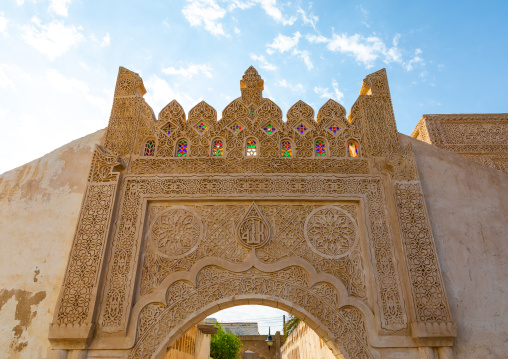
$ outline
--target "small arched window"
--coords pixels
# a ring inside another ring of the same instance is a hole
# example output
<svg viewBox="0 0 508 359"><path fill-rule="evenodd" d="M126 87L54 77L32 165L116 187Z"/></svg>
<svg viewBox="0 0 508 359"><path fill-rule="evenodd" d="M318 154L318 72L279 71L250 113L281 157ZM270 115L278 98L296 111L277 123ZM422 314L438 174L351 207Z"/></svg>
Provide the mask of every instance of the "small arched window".
<svg viewBox="0 0 508 359"><path fill-rule="evenodd" d="M258 150L257 143L256 139L252 138L251 138L247 140L246 145L246 156L251 157L257 156L258 154Z"/></svg>
<svg viewBox="0 0 508 359"><path fill-rule="evenodd" d="M155 150L155 141L151 139L145 142L144 149L144 156L154 156Z"/></svg>
<svg viewBox="0 0 508 359"><path fill-rule="evenodd" d="M359 146L357 141L353 140L349 140L348 143L348 156L351 157L359 157Z"/></svg>
<svg viewBox="0 0 508 359"><path fill-rule="evenodd" d="M315 155L318 157L322 157L326 156L327 152L326 144L324 140L322 139L316 139L315 142Z"/></svg>
<svg viewBox="0 0 508 359"><path fill-rule="evenodd" d="M215 157L222 157L224 153L224 145L223 140L219 139L215 139L213 142L212 147L212 156Z"/></svg>
<svg viewBox="0 0 508 359"><path fill-rule="evenodd" d="M176 149L176 156L179 157L184 157L188 156L188 152L189 148L188 145L188 141L184 139L178 141Z"/></svg>
<svg viewBox="0 0 508 359"><path fill-rule="evenodd" d="M291 141L287 140L283 140L281 143L281 156L286 158L291 157L292 157L292 146Z"/></svg>

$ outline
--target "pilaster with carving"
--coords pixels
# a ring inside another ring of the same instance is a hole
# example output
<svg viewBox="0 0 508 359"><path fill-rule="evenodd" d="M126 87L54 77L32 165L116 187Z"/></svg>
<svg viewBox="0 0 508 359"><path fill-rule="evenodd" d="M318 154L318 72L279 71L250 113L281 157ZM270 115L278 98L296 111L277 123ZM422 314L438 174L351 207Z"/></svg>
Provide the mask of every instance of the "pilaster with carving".
<svg viewBox="0 0 508 359"><path fill-rule="evenodd" d="M116 156L110 155L103 151L100 147L96 146L92 160L85 194L64 279L53 319L49 329L49 338L54 348L62 347L67 349L71 348L82 349L86 348L95 327L94 318L104 258L115 201L120 173L112 171L121 169L122 165Z"/></svg>
<svg viewBox="0 0 508 359"><path fill-rule="evenodd" d="M393 169L392 176L392 187L398 218L398 222L404 253L411 293L414 321L411 325L411 332L413 337L419 345L435 347L442 346L451 346L456 336L456 326L453 322L442 277L433 236L429 220L424 197L411 144L409 144L398 153L391 156L389 162Z"/></svg>

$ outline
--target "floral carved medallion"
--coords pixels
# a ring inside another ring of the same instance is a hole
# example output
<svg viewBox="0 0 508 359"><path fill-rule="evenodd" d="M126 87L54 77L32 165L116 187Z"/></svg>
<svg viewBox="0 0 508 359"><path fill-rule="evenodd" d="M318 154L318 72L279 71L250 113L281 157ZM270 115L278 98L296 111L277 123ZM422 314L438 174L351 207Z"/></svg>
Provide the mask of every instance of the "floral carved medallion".
<svg viewBox="0 0 508 359"><path fill-rule="evenodd" d="M150 231L150 239L152 244L158 252L166 256L173 257L182 257L190 253L196 249L201 239L203 231L203 225L201 220L198 215L182 206L174 206L159 215L152 224Z"/></svg>
<svg viewBox="0 0 508 359"><path fill-rule="evenodd" d="M241 244L247 247L255 248L264 246L269 240L271 232L269 224L262 213L254 201L240 221L237 227L237 234Z"/></svg>
<svg viewBox="0 0 508 359"><path fill-rule="evenodd" d="M348 254L356 245L358 236L356 226L353 218L347 213L338 207L332 206L328 206L319 208L313 211L307 218L304 229L305 237L310 247L322 256L329 258L339 258Z"/></svg>

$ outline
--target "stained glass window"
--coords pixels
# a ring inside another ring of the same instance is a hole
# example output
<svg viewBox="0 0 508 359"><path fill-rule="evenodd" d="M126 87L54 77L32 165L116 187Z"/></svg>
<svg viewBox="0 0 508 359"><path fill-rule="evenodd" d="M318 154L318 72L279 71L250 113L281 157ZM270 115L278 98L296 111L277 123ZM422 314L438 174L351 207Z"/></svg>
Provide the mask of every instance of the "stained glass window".
<svg viewBox="0 0 508 359"><path fill-rule="evenodd" d="M296 129L300 134L304 134L307 130L306 126L304 124L300 124Z"/></svg>
<svg viewBox="0 0 508 359"><path fill-rule="evenodd" d="M188 152L188 142L185 140L179 140L177 146L177 157L183 157L187 156Z"/></svg>
<svg viewBox="0 0 508 359"><path fill-rule="evenodd" d="M340 127L338 125L334 124L330 127L329 126L329 130L334 134L336 134L340 131Z"/></svg>
<svg viewBox="0 0 508 359"><path fill-rule="evenodd" d="M212 155L212 156L216 156L219 157L223 156L223 141L219 139L213 142Z"/></svg>
<svg viewBox="0 0 508 359"><path fill-rule="evenodd" d="M281 153L282 157L292 157L292 149L291 142L289 141L282 141L281 146Z"/></svg>
<svg viewBox="0 0 508 359"><path fill-rule="evenodd" d="M144 156L154 156L155 147L155 143L153 140L150 140L146 141L144 149Z"/></svg>
<svg viewBox="0 0 508 359"><path fill-rule="evenodd" d="M197 130L201 133L205 132L208 128L206 124L205 123L201 123L197 126Z"/></svg>
<svg viewBox="0 0 508 359"><path fill-rule="evenodd" d="M269 135L273 134L276 130L271 124L268 124L264 129L265 132Z"/></svg>
<svg viewBox="0 0 508 359"><path fill-rule="evenodd" d="M319 156L325 156L326 154L326 146L324 141L320 139L319 139L315 141L316 149L316 155Z"/></svg>
<svg viewBox="0 0 508 359"><path fill-rule="evenodd" d="M231 131L235 133L237 133L241 131L242 129L242 127L238 124L236 123L230 127Z"/></svg>
<svg viewBox="0 0 508 359"><path fill-rule="evenodd" d="M257 145L255 140L253 139L248 139L246 145L247 145L246 154L248 156L257 156Z"/></svg>
<svg viewBox="0 0 508 359"><path fill-rule="evenodd" d="M348 142L348 151L349 157L359 157L358 147L358 143L356 141L352 140L351 140L349 141Z"/></svg>
<svg viewBox="0 0 508 359"><path fill-rule="evenodd" d="M172 135L170 134L174 132L176 128L175 127L171 125L172 124L168 122L163 129L163 131L168 135Z"/></svg>

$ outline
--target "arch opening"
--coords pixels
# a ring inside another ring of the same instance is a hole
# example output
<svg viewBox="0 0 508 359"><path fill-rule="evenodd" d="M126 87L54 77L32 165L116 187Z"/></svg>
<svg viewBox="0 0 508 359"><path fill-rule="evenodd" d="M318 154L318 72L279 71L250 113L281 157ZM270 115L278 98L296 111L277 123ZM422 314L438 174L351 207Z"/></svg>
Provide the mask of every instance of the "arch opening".
<svg viewBox="0 0 508 359"><path fill-rule="evenodd" d="M236 304L244 302L232 301L219 305L219 309L213 313L209 310L194 318L184 326L162 346L160 352L156 353L155 358L166 359L194 358L190 353L189 347L195 344L196 348L200 345L197 334L200 327L220 324L225 332L237 335L242 342L240 353L241 359L273 359L271 358L293 359L295 351L302 354L307 353L308 357L318 357L324 359L345 358L336 343L325 333L318 334L310 327L315 325L314 321L303 314L291 315L290 311L295 313L299 312L285 303L268 301L262 305ZM298 319L297 325L292 328L293 330L285 336L283 321L283 315L288 320L292 317ZM274 343L269 349L266 341L269 331ZM187 331L183 330L193 323Z"/></svg>

